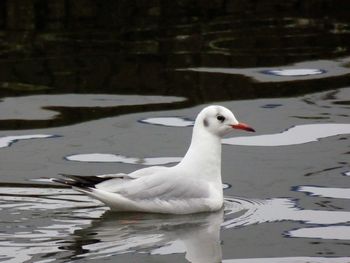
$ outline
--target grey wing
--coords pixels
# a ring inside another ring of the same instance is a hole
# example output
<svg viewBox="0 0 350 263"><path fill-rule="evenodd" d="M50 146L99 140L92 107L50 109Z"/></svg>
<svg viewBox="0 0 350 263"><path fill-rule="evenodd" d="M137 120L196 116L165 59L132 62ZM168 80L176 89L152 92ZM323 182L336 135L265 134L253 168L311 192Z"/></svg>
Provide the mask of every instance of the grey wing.
<svg viewBox="0 0 350 263"><path fill-rule="evenodd" d="M103 175L99 175L99 177L109 178L109 180L105 180L100 183L95 185L95 188L110 192L117 192L121 190L122 189L127 188L130 182L135 180L141 177L144 177L151 176L158 173L159 174L163 173L168 169L167 167L153 166L137 170L129 174Z"/></svg>
<svg viewBox="0 0 350 263"><path fill-rule="evenodd" d="M169 168L165 167L157 166L150 167L141 169L129 174L122 173L112 174L106 174L90 176L75 175L69 174L60 174L65 178L51 178L52 181L55 182L70 186L84 189L95 188L103 190L109 192L117 192L124 188L127 189L130 182L142 177L143 178L157 174L165 174Z"/></svg>
<svg viewBox="0 0 350 263"><path fill-rule="evenodd" d="M150 176L156 174L165 174L168 172L169 168L170 167L158 166L153 166L149 167L137 170L127 175L131 178L137 178L146 176Z"/></svg>
<svg viewBox="0 0 350 263"><path fill-rule="evenodd" d="M209 188L208 184L202 181L176 176L167 176L155 174L151 176L143 177L130 181L115 192L125 197L134 200L156 199L163 200L186 199L200 198L204 198L209 196Z"/></svg>

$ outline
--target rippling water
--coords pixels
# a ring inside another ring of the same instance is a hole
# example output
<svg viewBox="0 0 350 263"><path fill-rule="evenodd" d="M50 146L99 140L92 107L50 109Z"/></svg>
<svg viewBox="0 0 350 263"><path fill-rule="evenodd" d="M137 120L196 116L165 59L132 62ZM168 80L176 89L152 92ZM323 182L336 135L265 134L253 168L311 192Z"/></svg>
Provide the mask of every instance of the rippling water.
<svg viewBox="0 0 350 263"><path fill-rule="evenodd" d="M349 88L334 91L310 94L299 97L282 99L262 99L246 101L227 101L224 105L237 111L240 119L246 120L258 130L258 135L239 134L223 140L223 177L225 192L225 210L214 213L180 216L133 213L113 213L100 203L72 190L48 184L49 180L40 177L56 177L58 173L97 174L129 171L149 165L172 165L179 161L188 144L195 114L203 105L182 110L142 113L99 120L66 127L1 133L0 142L2 154L1 165L4 177L0 189L1 230L0 239L0 259L9 262L38 262L93 261L137 258L142 261L149 257L157 257L176 262L184 257L191 262L305 262L350 262L348 252L350 229L350 208L347 201L350 197L347 181L350 169L348 165L348 139L350 133L346 100ZM247 108L256 110L253 116Z"/></svg>
<svg viewBox="0 0 350 263"><path fill-rule="evenodd" d="M0 262L188 262L261 263L350 262L349 114L350 96L349 4L345 1L263 1L214 1L209 3L174 1L165 5L154 2L102 1L97 4L93 1L8 1L0 1L0 51ZM61 173L86 175L128 172L151 165L173 165L181 160L189 143L194 117L207 104L221 104L231 109L239 120L250 124L258 132L251 134L236 132L223 140L222 174L226 208L219 212L179 216L135 213L113 213L100 203L70 189L54 185L47 178L56 177Z"/></svg>
<svg viewBox="0 0 350 263"><path fill-rule="evenodd" d="M148 253L152 255L170 255L176 253L185 253L187 259L192 262L216 262L222 259L222 252L220 235L235 235L235 229L250 228L257 224L270 224L287 221L299 223L301 227L280 233L287 237L296 237L341 240L347 240L349 235L349 227L342 225L350 222L350 212L342 211L324 211L300 208L297 201L289 198L255 199L232 197L226 197L224 211L180 216L134 213L111 213L107 208L85 196L69 189L47 187L36 185L35 187L5 186L0 187L1 200L0 207L3 219L1 225L3 230L0 236L1 258L9 262L29 261L50 256L47 262L84 259L89 260L95 259L100 260L127 253ZM295 262L296 258L283 258L284 262ZM350 258L335 259L336 263ZM266 242L271 239L267 235Z"/></svg>

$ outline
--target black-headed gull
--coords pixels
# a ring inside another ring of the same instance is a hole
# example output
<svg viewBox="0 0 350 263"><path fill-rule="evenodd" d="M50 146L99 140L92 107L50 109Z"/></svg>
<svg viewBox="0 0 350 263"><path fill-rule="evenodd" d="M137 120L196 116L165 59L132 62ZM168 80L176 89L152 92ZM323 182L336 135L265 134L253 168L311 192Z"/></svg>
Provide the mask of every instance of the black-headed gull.
<svg viewBox="0 0 350 263"><path fill-rule="evenodd" d="M243 123L239 123L231 111L224 107L213 105L205 108L199 113L195 121L190 147L181 162L172 167L155 166L141 169L129 174L114 174L91 176L85 176L65 175L65 179L51 179L56 182L71 186L75 189L103 202L115 211L133 211L159 213L184 214L215 211L223 207L223 194L221 176L221 138L234 129L239 129L254 132L254 129Z"/></svg>

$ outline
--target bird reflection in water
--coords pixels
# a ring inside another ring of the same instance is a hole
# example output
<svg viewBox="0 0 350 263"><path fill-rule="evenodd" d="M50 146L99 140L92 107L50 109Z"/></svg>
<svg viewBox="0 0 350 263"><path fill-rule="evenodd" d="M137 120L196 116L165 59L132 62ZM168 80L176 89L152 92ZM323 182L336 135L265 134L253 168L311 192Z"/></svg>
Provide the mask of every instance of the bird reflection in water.
<svg viewBox="0 0 350 263"><path fill-rule="evenodd" d="M144 213L119 213L107 211L103 214L101 218L96 218L89 227L74 231L72 243L61 247L61 249L65 249L74 250L76 258L93 256L95 258L103 258L134 251L149 253L153 255L171 254L176 253L185 253L186 259L190 262L206 263L221 262L222 256L220 241L220 229L223 222L224 212L222 209L213 213L201 213L185 215L148 214Z"/></svg>

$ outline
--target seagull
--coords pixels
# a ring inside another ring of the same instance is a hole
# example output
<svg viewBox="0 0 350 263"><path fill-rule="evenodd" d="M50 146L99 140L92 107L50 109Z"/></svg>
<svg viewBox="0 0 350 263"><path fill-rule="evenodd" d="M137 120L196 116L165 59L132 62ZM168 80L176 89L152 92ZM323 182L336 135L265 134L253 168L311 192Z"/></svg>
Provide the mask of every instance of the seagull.
<svg viewBox="0 0 350 263"><path fill-rule="evenodd" d="M122 173L90 176L74 175L66 175L62 178L51 178L53 182L70 186L74 189L98 200L110 207L112 211L161 213L172 214L186 214L217 211L223 207L223 193L221 175L221 138L236 129L254 132L256 131L246 124L238 122L233 113L223 106L211 105L203 109L196 118L193 129L191 142L186 154L178 164L172 167L156 166L140 169L128 174Z"/></svg>

